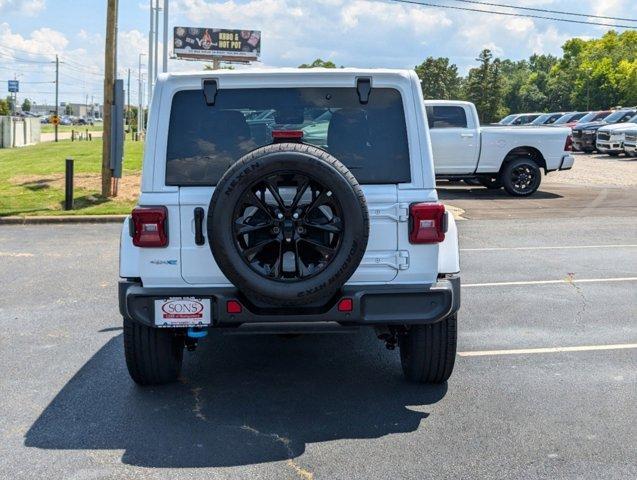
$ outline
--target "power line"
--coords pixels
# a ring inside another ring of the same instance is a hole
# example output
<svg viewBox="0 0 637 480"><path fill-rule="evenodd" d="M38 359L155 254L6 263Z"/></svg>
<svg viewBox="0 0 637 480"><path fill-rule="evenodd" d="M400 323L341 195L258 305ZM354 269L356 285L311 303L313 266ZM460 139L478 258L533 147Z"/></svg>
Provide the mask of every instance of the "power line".
<svg viewBox="0 0 637 480"><path fill-rule="evenodd" d="M488 6L500 7L514 9L518 10L533 11L556 14L590 18L595 18L611 20L627 21L632 22L637 22L637 19L607 16L588 14L574 13L562 11L539 8L529 7L495 3L473 0L452 0L454 1L463 3L476 4Z"/></svg>
<svg viewBox="0 0 637 480"><path fill-rule="evenodd" d="M47 53L33 52L26 50L8 46L0 44L0 48L2 48L15 51L17 52L24 53L31 55L42 56L53 56L54 58L55 54L53 53Z"/></svg>
<svg viewBox="0 0 637 480"><path fill-rule="evenodd" d="M24 81L20 80L20 84L53 84L56 82L52 81ZM8 82L11 80L0 80L0 81L4 82Z"/></svg>
<svg viewBox="0 0 637 480"><path fill-rule="evenodd" d="M26 59L24 59L12 56L10 54L0 51L0 56L7 58L7 59L15 61L19 63L23 63L42 64L47 64L51 62L49 61L41 61Z"/></svg>
<svg viewBox="0 0 637 480"><path fill-rule="evenodd" d="M457 10L500 15L512 17L522 17L533 18L563 22L581 24L630 29L636 28L633 26L618 24L611 24L578 20L544 16L529 14L506 12L480 9L476 8L454 6L437 4L412 0L388 0L398 3L402 3L415 5L450 9Z"/></svg>

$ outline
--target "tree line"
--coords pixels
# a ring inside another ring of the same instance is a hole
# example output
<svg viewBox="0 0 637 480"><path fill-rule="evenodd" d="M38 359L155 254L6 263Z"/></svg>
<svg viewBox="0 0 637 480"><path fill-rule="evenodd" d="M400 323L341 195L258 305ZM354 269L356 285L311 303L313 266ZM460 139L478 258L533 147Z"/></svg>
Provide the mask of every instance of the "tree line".
<svg viewBox="0 0 637 480"><path fill-rule="evenodd" d="M486 123L496 121L509 113L600 110L618 106L637 106L637 31L632 30L620 33L611 30L600 38L587 40L576 38L566 41L562 48L562 56L535 54L526 59L517 61L498 58L488 49L482 50L476 59L478 65L470 70L466 76L459 75L457 66L445 57L429 57L414 68L420 80L425 99L442 99L465 100L473 102L477 107L481 122ZM334 62L317 59L312 63L299 66L306 68L318 67L335 68Z"/></svg>

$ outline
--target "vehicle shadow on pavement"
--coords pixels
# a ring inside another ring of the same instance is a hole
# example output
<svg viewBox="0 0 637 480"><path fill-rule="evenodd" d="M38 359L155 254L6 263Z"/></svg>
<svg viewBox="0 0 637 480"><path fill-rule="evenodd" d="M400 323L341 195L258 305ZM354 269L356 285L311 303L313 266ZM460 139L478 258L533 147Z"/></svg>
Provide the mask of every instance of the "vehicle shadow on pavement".
<svg viewBox="0 0 637 480"><path fill-rule="evenodd" d="M438 185L436 189L441 200L467 199L476 200L495 200L493 199L522 201L527 200L541 200L563 198L563 196L552 192L539 190L527 197L514 197L510 195L502 189L498 190L491 190L481 187L448 187Z"/></svg>
<svg viewBox="0 0 637 480"><path fill-rule="evenodd" d="M292 459L304 453L306 444L333 440L378 438L389 434L415 431L428 415L426 407L444 398L448 386L424 386L407 383L402 377L397 351L389 352L373 336L372 330L346 335L310 335L289 339L273 336L212 336L193 354L185 353L184 376L179 384L141 389L130 380L125 367L121 334L110 340L84 365L56 396L26 434L25 446L47 449L94 449L125 450L121 461L131 465L162 468L236 466Z"/></svg>

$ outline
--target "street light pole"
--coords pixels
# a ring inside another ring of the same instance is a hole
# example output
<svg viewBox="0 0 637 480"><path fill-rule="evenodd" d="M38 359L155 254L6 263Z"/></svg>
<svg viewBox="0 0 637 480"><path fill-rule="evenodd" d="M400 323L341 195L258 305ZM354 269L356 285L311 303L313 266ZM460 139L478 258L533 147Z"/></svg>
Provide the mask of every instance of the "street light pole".
<svg viewBox="0 0 637 480"><path fill-rule="evenodd" d="M143 130L143 119L144 115L143 104L143 94L142 71L141 73L142 65L142 56L145 56L146 54L140 52L138 63L138 103L137 126L137 130L140 134Z"/></svg>
<svg viewBox="0 0 637 480"><path fill-rule="evenodd" d="M153 0L149 0L150 12L149 40L148 61L148 93L149 103L152 96L153 61L154 55L153 51L154 41L154 13Z"/></svg>
<svg viewBox="0 0 637 480"><path fill-rule="evenodd" d="M165 74L168 70L168 41L169 33L168 35L169 23L169 0L164 0L163 19L163 68L162 70Z"/></svg>
<svg viewBox="0 0 637 480"><path fill-rule="evenodd" d="M59 91L59 60L58 55L56 55L55 66L56 64L55 85L55 114L56 120L54 126L54 141L58 143L58 135L59 113L59 97L58 99Z"/></svg>
<svg viewBox="0 0 637 480"><path fill-rule="evenodd" d="M159 4L159 0L155 0L155 14L154 37L154 75L152 80L154 83L158 75L159 67L159 51L158 53L159 47L158 43L159 35L159 15L160 9Z"/></svg>

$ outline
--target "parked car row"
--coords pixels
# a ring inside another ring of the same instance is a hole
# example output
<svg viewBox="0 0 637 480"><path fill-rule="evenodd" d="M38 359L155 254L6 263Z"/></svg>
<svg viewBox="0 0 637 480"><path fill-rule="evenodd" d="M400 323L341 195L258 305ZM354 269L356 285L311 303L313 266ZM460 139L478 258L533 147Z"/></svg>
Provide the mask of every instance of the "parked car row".
<svg viewBox="0 0 637 480"><path fill-rule="evenodd" d="M634 156L635 152L630 140L627 149L625 145L626 132L631 132L637 128L637 107L630 107L610 110L583 112L556 112L543 114L533 113L511 114L504 118L494 125L499 126L539 126L568 127L572 129L573 150L589 153L595 151L613 156L617 156L624 152L630 156Z"/></svg>
<svg viewBox="0 0 637 480"><path fill-rule="evenodd" d="M627 130L637 128L637 108L622 108L611 113L607 116L600 120L583 123L579 123L573 127L572 132L574 150L589 153L596 151L602 153L606 153L612 156L616 156L624 152L624 135Z"/></svg>
<svg viewBox="0 0 637 480"><path fill-rule="evenodd" d="M60 115L60 125L92 125L96 122L102 119L94 119L91 117L80 117L65 115ZM47 124L51 123L51 115L41 115L39 118L41 124Z"/></svg>

